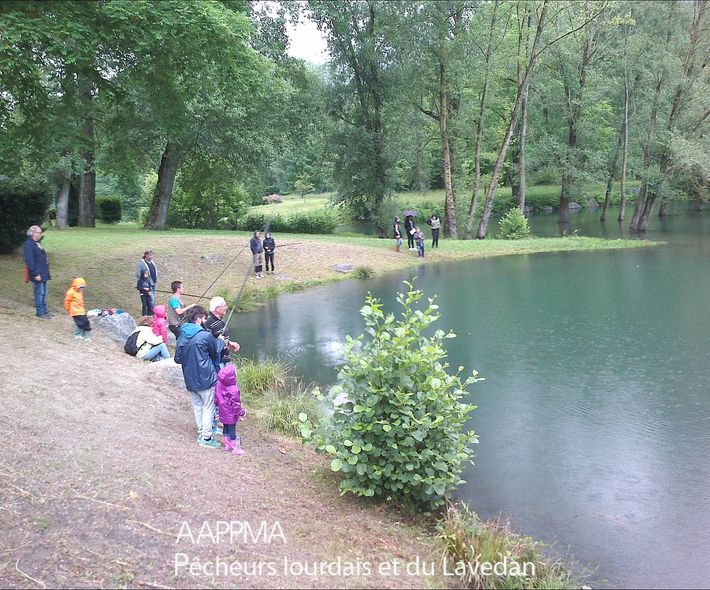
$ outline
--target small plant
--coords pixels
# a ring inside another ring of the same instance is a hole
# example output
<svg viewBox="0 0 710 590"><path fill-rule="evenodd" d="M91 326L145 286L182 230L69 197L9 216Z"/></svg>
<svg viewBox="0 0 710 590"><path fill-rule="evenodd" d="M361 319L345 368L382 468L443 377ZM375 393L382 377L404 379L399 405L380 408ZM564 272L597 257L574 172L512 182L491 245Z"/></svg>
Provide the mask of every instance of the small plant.
<svg viewBox="0 0 710 590"><path fill-rule="evenodd" d="M262 200L264 204L269 204L282 203L283 200L281 195L275 193L268 195L264 196Z"/></svg>
<svg viewBox="0 0 710 590"><path fill-rule="evenodd" d="M322 414L318 401L310 391L302 389L298 384L293 391L281 394L268 394L264 406L263 420L266 428L270 430L280 432L287 435L296 437L300 436L300 417L305 415L308 420L315 421L319 420Z"/></svg>
<svg viewBox="0 0 710 590"><path fill-rule="evenodd" d="M358 265L353 271L353 276L364 279L373 277L375 273L374 269L372 267L365 265Z"/></svg>
<svg viewBox="0 0 710 590"><path fill-rule="evenodd" d="M260 362L256 362L246 359L240 359L238 366L238 379L241 390L250 395L262 395L267 392L277 393L283 390L286 384L288 367L282 362L271 358Z"/></svg>
<svg viewBox="0 0 710 590"><path fill-rule="evenodd" d="M561 562L544 557L540 551L544 544L511 532L508 522L500 519L484 522L464 504L457 505L449 504L445 513L437 525L439 539L443 539L445 556L456 564L464 564L469 567L457 568L451 563L451 571L460 571L460 580L465 588L476 589L528 588L567 588L580 586L571 579L570 569ZM505 564L505 568L495 568L484 576L483 564Z"/></svg>
<svg viewBox="0 0 710 590"><path fill-rule="evenodd" d="M500 222L498 237L504 239L522 239L530 236L530 230L528 221L521 210L517 207L513 207L503 216Z"/></svg>
<svg viewBox="0 0 710 590"><path fill-rule="evenodd" d="M39 530L41 531L45 531L50 527L50 523L49 521L45 519L40 517L37 517L32 520L33 525Z"/></svg>
<svg viewBox="0 0 710 590"><path fill-rule="evenodd" d="M478 441L475 432L466 429L467 416L476 407L459 401L466 394L465 387L479 380L476 372L462 382L460 377L463 366L454 375L449 375L443 340L456 336L438 329L431 337L423 334L440 316L431 297L423 310L414 307L424 294L405 281L408 291L396 295L403 310L399 321L391 314L385 315L379 300L369 295L360 311L371 339L366 342L364 333L354 339L348 335L344 357L346 362L339 374L339 383L329 391L333 419L321 419L316 425L306 416L301 416L303 440L332 457L331 470L344 474L339 489L361 496L378 496L415 505L435 506L441 504L445 495L462 483L460 476L464 463L472 458L471 445Z"/></svg>

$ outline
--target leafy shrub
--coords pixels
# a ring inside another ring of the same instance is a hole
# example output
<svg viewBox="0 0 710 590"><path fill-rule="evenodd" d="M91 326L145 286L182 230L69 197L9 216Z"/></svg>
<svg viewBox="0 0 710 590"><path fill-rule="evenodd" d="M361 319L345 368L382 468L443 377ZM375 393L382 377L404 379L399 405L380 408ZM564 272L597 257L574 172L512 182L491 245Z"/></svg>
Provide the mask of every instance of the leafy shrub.
<svg viewBox="0 0 710 590"><path fill-rule="evenodd" d="M281 232L315 234L332 234L339 223L339 217L336 212L330 209L319 209L302 213L296 213L284 218L278 214L273 215L268 212L260 211L251 211L240 217L235 224L237 229L247 231L262 230L270 218L271 222L269 229L272 232Z"/></svg>
<svg viewBox="0 0 710 590"><path fill-rule="evenodd" d="M263 197L262 202L265 204L282 203L283 199L282 199L281 195L275 193L273 194L267 195Z"/></svg>
<svg viewBox="0 0 710 590"><path fill-rule="evenodd" d="M50 190L42 184L33 184L0 180L0 209L3 219L0 225L0 254L10 253L27 238L26 230L32 225L40 225L42 221L46 219L48 208L52 198Z"/></svg>
<svg viewBox="0 0 710 590"><path fill-rule="evenodd" d="M300 416L304 441L314 445L317 450L332 455L331 470L343 473L340 490L362 496L380 496L407 503L434 506L442 503L444 494L453 490L461 483L462 464L472 458L471 444L478 441L474 431L465 431L466 418L475 407L459 401L466 393L464 388L478 380L476 371L462 383L460 376L463 366L452 376L447 373L448 363L441 361L447 356L442 341L456 335L438 330L429 338L423 333L439 316L433 297L424 310L414 308L424 294L407 281L408 293L397 293L397 300L403 309L400 320L396 320L393 314L384 314L381 303L369 294L360 311L372 340L366 341L363 334L354 339L348 335L345 352L345 365L339 373L339 384L330 389L330 398L333 414L331 419L322 419L314 427L305 415Z"/></svg>
<svg viewBox="0 0 710 590"><path fill-rule="evenodd" d="M103 197L96 199L97 213L97 218L106 223L117 223L121 220L122 214L122 205L120 197L110 196L112 197Z"/></svg>
<svg viewBox="0 0 710 590"><path fill-rule="evenodd" d="M528 221L522 212L518 207L513 207L504 215L500 222L498 237L504 239L521 239L530 236L530 230Z"/></svg>

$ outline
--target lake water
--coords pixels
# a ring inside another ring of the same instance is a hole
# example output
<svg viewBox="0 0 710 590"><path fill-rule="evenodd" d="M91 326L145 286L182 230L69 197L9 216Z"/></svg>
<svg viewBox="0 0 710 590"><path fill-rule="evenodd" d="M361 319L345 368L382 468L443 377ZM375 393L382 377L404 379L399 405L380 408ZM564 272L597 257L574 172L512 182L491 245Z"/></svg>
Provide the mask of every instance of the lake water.
<svg viewBox="0 0 710 590"><path fill-rule="evenodd" d="M387 309L396 310L394 294L412 275L427 295L437 295L442 316L436 327L455 330L459 338L446 341L450 363L479 371L487 380L471 387L471 400L480 406L472 415L471 426L481 435L474 467L467 470L458 495L483 517L508 515L518 531L540 538L593 569L589 583L595 587L707 587L710 581L704 562L710 553L710 323L710 223L706 213L679 212L661 223L655 218L645 237L670 241L665 247L623 251L526 255L423 266L409 272L379 277L368 281L354 280L297 294L280 296L258 311L237 316L231 325L246 357L278 356L293 364L297 373L322 384L333 384L347 334L358 335L364 327L358 312L368 290L384 301ZM572 217L572 228L584 234L618 237L620 230L615 220L601 230L597 212L581 212ZM531 218L536 235L551 235L558 232L554 215Z"/></svg>

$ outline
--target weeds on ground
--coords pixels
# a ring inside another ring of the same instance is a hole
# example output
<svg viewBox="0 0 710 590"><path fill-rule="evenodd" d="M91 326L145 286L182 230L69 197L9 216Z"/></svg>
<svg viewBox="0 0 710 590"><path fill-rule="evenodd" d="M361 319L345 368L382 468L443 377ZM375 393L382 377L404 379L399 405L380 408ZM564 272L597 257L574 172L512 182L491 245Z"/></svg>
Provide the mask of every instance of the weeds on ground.
<svg viewBox="0 0 710 590"><path fill-rule="evenodd" d="M300 436L300 415L305 414L310 420L318 420L322 413L317 400L309 389L304 389L301 384L297 384L293 391L276 394L271 393L266 396L262 417L265 427L270 430L280 432L287 435L296 437Z"/></svg>
<svg viewBox="0 0 710 590"><path fill-rule="evenodd" d="M353 272L353 276L364 279L373 277L375 273L374 269L372 267L365 265L360 265L355 268Z"/></svg>
<svg viewBox="0 0 710 590"><path fill-rule="evenodd" d="M444 542L445 556L449 562L448 570L457 572L464 588L477 589L536 588L561 588L580 587L572 578L569 567L560 561L548 558L541 553L543 544L510 531L509 523L501 519L483 522L463 504L457 505L449 504L444 515L437 525L439 536ZM490 572L484 564L505 564L505 567L494 567ZM450 565L452 561L461 567Z"/></svg>
<svg viewBox="0 0 710 590"><path fill-rule="evenodd" d="M268 392L277 393L281 393L286 386L287 381L288 365L281 361L273 359L267 359L261 362L257 362L247 359L240 359L237 364L238 374L238 380L240 387L246 394L260 396Z"/></svg>

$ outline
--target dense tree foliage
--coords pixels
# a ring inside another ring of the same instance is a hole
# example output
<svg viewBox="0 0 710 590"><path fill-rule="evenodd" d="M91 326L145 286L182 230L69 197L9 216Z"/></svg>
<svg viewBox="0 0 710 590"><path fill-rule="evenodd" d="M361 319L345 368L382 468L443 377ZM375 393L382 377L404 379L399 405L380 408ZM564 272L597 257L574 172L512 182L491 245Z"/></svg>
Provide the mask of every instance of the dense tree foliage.
<svg viewBox="0 0 710 590"><path fill-rule="evenodd" d="M86 0L0 3L0 174L19 181L48 181L54 188L57 227L65 227L75 213L78 225L94 225L96 195L122 197L124 217L140 218L152 229L172 224L206 227L229 226L267 193L333 191L354 216L382 224L392 191L444 188L442 215L445 235L473 237L485 238L498 184L510 185L521 209L525 209L527 184L559 184L558 213L563 224L571 201L603 200L602 220L612 202L621 204L618 218L643 232L651 214L665 214L670 199L694 199L698 208L708 197L708 119L707 64L710 31L708 0L686 2L461 0L415 2L368 0L290 2ZM331 60L322 67L288 56L287 22L311 18L326 38ZM614 194L615 181L641 183L627 215L625 190ZM591 181L606 183L606 195L583 195L583 186Z"/></svg>

